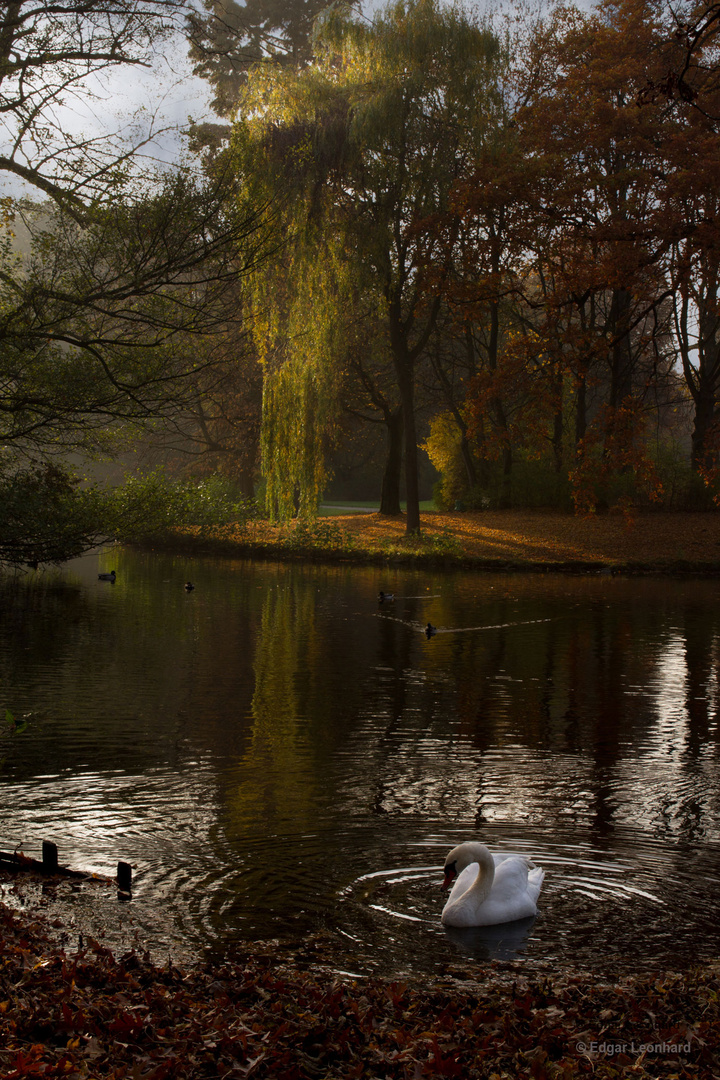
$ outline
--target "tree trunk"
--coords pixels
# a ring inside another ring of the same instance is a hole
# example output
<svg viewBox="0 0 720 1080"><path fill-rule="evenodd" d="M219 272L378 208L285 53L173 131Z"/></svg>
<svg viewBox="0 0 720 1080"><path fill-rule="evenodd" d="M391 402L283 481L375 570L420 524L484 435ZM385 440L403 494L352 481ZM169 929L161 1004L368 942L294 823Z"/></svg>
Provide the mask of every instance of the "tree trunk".
<svg viewBox="0 0 720 1080"><path fill-rule="evenodd" d="M401 514L400 495L400 485L402 462L403 411L401 406L393 411L386 413L386 422L388 437L388 443L386 463L382 481L380 508L380 514L396 516Z"/></svg>
<svg viewBox="0 0 720 1080"><path fill-rule="evenodd" d="M552 449L554 462L554 468L557 475L561 474L563 470L564 430L563 385L563 378L562 373L559 369L555 380L556 392L556 397L553 424Z"/></svg>
<svg viewBox="0 0 720 1080"><path fill-rule="evenodd" d="M414 398L414 364L406 355L404 363L398 365L398 382L401 398L403 425L405 437L406 524L406 534L416 534L420 532L418 466L417 443Z"/></svg>
<svg viewBox="0 0 720 1080"><path fill-rule="evenodd" d="M715 407L715 395L713 385L708 382L699 382L697 393L694 400L694 423L691 438L691 466L694 473L699 473L702 467L708 464L708 455L707 438L716 416Z"/></svg>
<svg viewBox="0 0 720 1080"><path fill-rule="evenodd" d="M491 405L492 416L496 430L500 431L503 444L502 455L503 468L501 484L500 501L501 508L509 507L511 502L510 496L513 459L513 454L509 430L503 402L497 397L492 400ZM499 304L497 300L493 300L490 305L490 331L488 345L488 366L493 373L497 370L498 362L500 335L500 317ZM493 255L493 268L494 272L499 272L499 256Z"/></svg>
<svg viewBox="0 0 720 1080"><path fill-rule="evenodd" d="M468 489L471 493L476 488L478 483L477 472L469 440L467 436L467 430L464 424L461 430L461 437L460 450L465 470Z"/></svg>
<svg viewBox="0 0 720 1080"><path fill-rule="evenodd" d="M408 347L408 325L402 321L400 305L396 298L389 303L389 327L391 348L402 413L404 437L406 500L406 533L410 535L420 533L420 527L417 439L414 397L415 367L415 357L420 350L417 345L414 354ZM429 322L425 332L425 337L429 336L433 325Z"/></svg>
<svg viewBox="0 0 720 1080"><path fill-rule="evenodd" d="M614 289L610 317L610 329L613 335L611 362L611 380L609 402L612 409L617 409L632 392L633 361L629 329L632 299L631 293L625 288Z"/></svg>
<svg viewBox="0 0 720 1080"><path fill-rule="evenodd" d="M708 437L718 416L718 399L720 392L720 319L718 313L718 294L717 273L713 271L705 276L694 298L697 309L696 322L691 316L690 300L687 292L683 292L680 310L676 312L676 328L680 346L684 378L693 401L694 409L693 429L691 437L691 467L695 473L700 473L703 467L711 463L712 451ZM696 334L697 344L697 363L692 362L693 340Z"/></svg>
<svg viewBox="0 0 720 1080"><path fill-rule="evenodd" d="M512 470L513 464L513 456L512 447L508 441L504 446L502 455L503 469L500 496L500 508L510 508L512 504L511 493Z"/></svg>
<svg viewBox="0 0 720 1080"><path fill-rule="evenodd" d="M583 375L579 377L576 392L575 415L575 447L576 451L582 441L585 437L587 429L587 396L586 377Z"/></svg>

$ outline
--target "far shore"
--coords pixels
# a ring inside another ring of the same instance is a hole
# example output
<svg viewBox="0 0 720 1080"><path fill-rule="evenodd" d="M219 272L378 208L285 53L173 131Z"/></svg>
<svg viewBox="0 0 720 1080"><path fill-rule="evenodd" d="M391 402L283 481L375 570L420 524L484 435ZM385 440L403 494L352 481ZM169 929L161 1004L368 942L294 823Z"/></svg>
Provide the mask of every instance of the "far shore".
<svg viewBox="0 0 720 1080"><path fill-rule="evenodd" d="M181 550L191 554L209 554L278 560L297 559L383 565L424 565L438 568L499 571L688 575L720 575L720 513L644 513L632 518L610 514L582 517L552 511L500 510L479 512L421 513L421 537L407 536L404 516L390 517L374 513L341 514L309 524L294 522L281 527L260 519L245 526L229 526L212 531L191 529L179 530L162 541L149 541L149 547Z"/></svg>

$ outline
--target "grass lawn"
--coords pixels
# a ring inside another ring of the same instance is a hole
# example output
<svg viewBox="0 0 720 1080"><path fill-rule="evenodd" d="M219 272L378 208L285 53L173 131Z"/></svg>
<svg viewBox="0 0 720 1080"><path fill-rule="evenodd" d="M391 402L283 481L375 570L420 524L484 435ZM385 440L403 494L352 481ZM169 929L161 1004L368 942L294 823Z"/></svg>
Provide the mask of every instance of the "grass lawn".
<svg viewBox="0 0 720 1080"><path fill-rule="evenodd" d="M345 501L339 500L326 501L320 503L319 515L323 517L330 516L344 516L354 513L379 512L379 504L378 500L368 502L349 500ZM433 500L425 500L420 503L421 513L433 511L435 507ZM401 502L401 507L405 510L406 502Z"/></svg>

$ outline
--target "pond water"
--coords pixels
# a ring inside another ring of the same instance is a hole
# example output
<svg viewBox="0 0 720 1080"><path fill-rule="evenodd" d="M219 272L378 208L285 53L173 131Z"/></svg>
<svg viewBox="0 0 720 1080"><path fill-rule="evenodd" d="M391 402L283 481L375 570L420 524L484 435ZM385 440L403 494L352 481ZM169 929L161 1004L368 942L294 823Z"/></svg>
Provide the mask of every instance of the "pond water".
<svg viewBox="0 0 720 1080"><path fill-rule="evenodd" d="M70 936L89 921L108 942L148 944L154 960L230 955L256 941L287 949L302 945L340 972L394 974L440 972L455 964L476 972L490 962L617 971L679 967L719 954L720 764L718 749L720 586L719 581L423 572L187 558L114 549L49 572L0 578L0 706L30 719L26 733L2 740L0 780L0 848L38 856L43 838L57 842L63 863L113 876L119 858L135 865L132 901L123 903L110 886L59 886L22 902L41 903ZM499 851L522 851L547 871L536 920L467 932L447 930L440 925L442 865L449 847L472 837ZM377 605L378 588L396 592L394 603ZM98 570L117 569L116 584L98 581ZM429 620L439 631L428 639L422 630ZM3 899L21 903L6 884Z"/></svg>

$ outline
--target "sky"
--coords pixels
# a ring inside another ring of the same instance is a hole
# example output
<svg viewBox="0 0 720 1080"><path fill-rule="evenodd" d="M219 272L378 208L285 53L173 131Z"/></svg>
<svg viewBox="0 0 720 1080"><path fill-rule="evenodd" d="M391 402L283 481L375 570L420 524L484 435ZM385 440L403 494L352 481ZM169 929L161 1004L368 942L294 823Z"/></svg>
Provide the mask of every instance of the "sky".
<svg viewBox="0 0 720 1080"><path fill-rule="evenodd" d="M196 121L217 119L210 106L212 92L207 83L193 74L185 39L179 33L176 40L166 43L164 50L157 53L150 68L124 66L113 69L103 76L90 78L85 84L92 93L78 96L73 102L68 102L58 114L64 130L80 137L99 136L112 132L124 133L130 139L134 130L151 128L162 133L141 153L144 164L177 162L182 150L183 141L177 130L187 125L189 117ZM0 194L16 196L36 193L10 174L0 172ZM380 5L381 0L365 0L364 9L367 14Z"/></svg>

